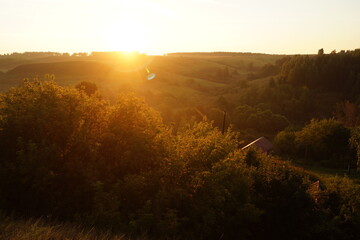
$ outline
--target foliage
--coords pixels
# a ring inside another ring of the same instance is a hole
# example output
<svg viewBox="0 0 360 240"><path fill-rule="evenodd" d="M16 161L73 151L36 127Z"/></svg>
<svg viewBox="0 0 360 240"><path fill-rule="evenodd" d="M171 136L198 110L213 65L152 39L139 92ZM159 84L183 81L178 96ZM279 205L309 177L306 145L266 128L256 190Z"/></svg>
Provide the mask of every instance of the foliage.
<svg viewBox="0 0 360 240"><path fill-rule="evenodd" d="M0 209L25 217L38 217L45 216L49 219L78 222L84 225L139 235L145 233L153 238L208 239L262 239L269 237L283 239L311 239L315 236L327 236L329 232L352 236L358 234L354 227L358 222L358 188L351 187L338 190L330 183L329 194L323 193L318 202L308 192L310 178L304 171L274 157L263 155L251 149L244 151L238 149L239 135L230 129L223 133L211 123L205 121L190 123L177 129L176 133L162 123L161 115L132 94L121 94L113 105L97 94L90 95L72 88L65 88L48 81L25 81L22 85L2 95L0 103ZM332 119L312 122L292 135L279 136L279 142L284 142L289 138L303 146L313 148L312 155L330 156L330 147L335 149L334 153L340 155L345 151L343 140L349 138L349 131L340 123ZM273 124L276 114L263 113L259 108L244 106L240 113L255 111L250 116L263 115L269 125ZM329 195L341 195L341 201L334 201ZM339 216L342 221L336 222Z"/></svg>
<svg viewBox="0 0 360 240"><path fill-rule="evenodd" d="M327 224L324 224L324 232L328 238L339 239L359 239L360 235L358 228L360 221L360 198L359 200L360 192L360 186L351 182L348 178L334 177L327 180L326 185L326 189L320 192L318 199L319 204L322 206L323 212L323 216L326 215L331 219Z"/></svg>
<svg viewBox="0 0 360 240"><path fill-rule="evenodd" d="M341 122L346 126L349 127L353 127L359 125L360 123L359 109L358 108L355 104L348 101L342 101L344 102L340 102L335 105L335 110L334 114L335 118Z"/></svg>
<svg viewBox="0 0 360 240"><path fill-rule="evenodd" d="M315 230L313 225L311 225L316 218L316 213L313 201L306 192L310 182L308 177L301 170L294 167L288 163L269 156L256 154L251 150L245 154L245 161L249 162L248 158L252 158L251 162L256 162L257 164L252 164L251 172L253 191L253 201L254 205L263 211L259 222L254 226L253 239L263 239L269 236L275 239L290 239L296 237L300 239L309 239Z"/></svg>
<svg viewBox="0 0 360 240"><path fill-rule="evenodd" d="M310 57L308 56L297 56L284 63L280 75L285 81L298 86L305 86L325 91L335 91L344 93L348 97L354 98L359 91L358 81L360 69L360 51L358 50L345 52L343 51L336 54L330 54L328 55L322 54L321 48L318 55Z"/></svg>
<svg viewBox="0 0 360 240"><path fill-rule="evenodd" d="M96 98L90 98L74 89L61 88L52 82L27 81L20 87L12 90L1 97L1 131L0 135L1 155L1 168L7 169L1 177L1 184L8 203L14 208L30 214L46 214L50 212L63 216L71 215L75 211L84 211L89 208L88 193L89 188L86 178L93 170L90 162L94 160L93 150L98 143L98 137L101 133L104 126L106 114L106 103ZM62 198L63 195L68 197L55 204L53 199Z"/></svg>
<svg viewBox="0 0 360 240"><path fill-rule="evenodd" d="M254 107L262 105L264 110L268 109L275 113L281 114L294 123L303 124L313 118L327 118L333 116L334 108L335 104L337 104L335 113L337 118L342 121L348 126L357 123L356 106L346 103L346 101L357 102L359 97L360 57L359 50L352 51L342 51L338 53L300 56L301 55L280 59L275 65L281 69L279 73L276 77L267 79L268 86L263 86L254 91L254 85L247 89L241 89L239 99L241 103Z"/></svg>
<svg viewBox="0 0 360 240"><path fill-rule="evenodd" d="M84 81L81 82L74 87L76 88L80 91L84 91L86 94L90 96L91 95L95 93L98 89L97 85L95 83Z"/></svg>
<svg viewBox="0 0 360 240"><path fill-rule="evenodd" d="M333 119L329 119L317 120L313 119L313 120L301 130L296 133L295 143L296 143L300 151L304 151L304 157L314 160L333 160L335 165L338 164L346 165L347 161L344 162L344 158L349 151L349 146L348 141L350 137L350 131L339 122Z"/></svg>
<svg viewBox="0 0 360 240"><path fill-rule="evenodd" d="M357 168L358 172L360 169L360 127L358 126L359 127L354 127L351 131L351 137L349 141L351 146L356 150L357 158Z"/></svg>
<svg viewBox="0 0 360 240"><path fill-rule="evenodd" d="M331 167L340 167L345 168L353 157L353 153L350 148L349 144L349 140L351 136L349 129L345 127L342 123L334 119L326 119L320 120L312 119L309 124L305 125L302 129L297 131L289 130L281 131L276 135L274 143L278 152L290 156L295 156L305 158L305 160L316 161L320 162L326 166Z"/></svg>
<svg viewBox="0 0 360 240"><path fill-rule="evenodd" d="M121 178L126 174L147 171L160 164L159 159L162 153L166 153L163 144L164 138L168 132L163 125L159 114L133 95L121 95L116 104L108 109L107 125L103 132L100 141L99 153L100 163L99 169L104 168L102 173L108 178L113 174Z"/></svg>
<svg viewBox="0 0 360 240"><path fill-rule="evenodd" d="M289 125L289 121L283 116L278 114L274 114L271 110L263 110L246 105L239 105L234 111L234 120L235 126L239 129L246 129L248 128L255 129L261 132L274 133L279 131L283 129Z"/></svg>
<svg viewBox="0 0 360 240"><path fill-rule="evenodd" d="M295 132L297 131L290 129L286 129L282 131L281 131L275 136L274 141L275 151L283 156L294 156L297 152L297 148L295 142Z"/></svg>

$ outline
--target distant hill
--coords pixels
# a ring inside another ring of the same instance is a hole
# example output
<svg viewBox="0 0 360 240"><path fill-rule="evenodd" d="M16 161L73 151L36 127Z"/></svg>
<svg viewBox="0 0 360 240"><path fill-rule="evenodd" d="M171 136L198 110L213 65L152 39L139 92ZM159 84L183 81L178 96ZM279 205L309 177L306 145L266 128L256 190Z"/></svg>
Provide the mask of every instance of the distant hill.
<svg viewBox="0 0 360 240"><path fill-rule="evenodd" d="M42 75L48 73L59 75L104 75L114 70L111 66L102 63L89 61L70 61L68 62L44 63L40 63L26 64L18 66L13 69L8 71L7 74L18 75L24 76L37 74Z"/></svg>
<svg viewBox="0 0 360 240"><path fill-rule="evenodd" d="M252 56L256 55L261 56L273 56L274 54L257 53L247 52L230 52L219 51L215 52L183 52L167 53L168 56L177 56L181 55L188 56L192 56L196 55L201 56Z"/></svg>

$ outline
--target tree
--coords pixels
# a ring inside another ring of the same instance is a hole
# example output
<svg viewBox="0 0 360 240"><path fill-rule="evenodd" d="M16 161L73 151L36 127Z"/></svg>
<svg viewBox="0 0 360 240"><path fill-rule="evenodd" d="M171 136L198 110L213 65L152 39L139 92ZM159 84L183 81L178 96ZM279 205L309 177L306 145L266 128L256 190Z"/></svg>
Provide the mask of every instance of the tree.
<svg viewBox="0 0 360 240"><path fill-rule="evenodd" d="M360 171L360 127L354 127L351 131L351 137L349 141L352 147L356 150L357 156L357 171Z"/></svg>
<svg viewBox="0 0 360 240"><path fill-rule="evenodd" d="M160 136L165 136L170 133L167 128L163 125L162 120L159 113L152 109L140 99L131 94L125 94L119 96L117 103L111 108L108 120L108 124L101 138L101 146L99 150L101 161L100 169L107 179L120 179L129 174L136 174L143 171L147 171L159 165L162 154L166 153L163 142L165 140Z"/></svg>
<svg viewBox="0 0 360 240"><path fill-rule="evenodd" d="M91 82L83 81L81 82L75 86L75 88L86 93L89 96L95 94L96 91L97 93L98 88L96 84Z"/></svg>
<svg viewBox="0 0 360 240"><path fill-rule="evenodd" d="M354 104L348 101L344 101L336 104L335 109L334 115L337 120L341 121L344 125L348 127L352 127L356 126L360 124L360 118L359 111L358 107Z"/></svg>
<svg viewBox="0 0 360 240"><path fill-rule="evenodd" d="M274 143L275 148L276 152L277 152L283 155L294 156L292 155L296 154L295 135L295 131L293 131L285 129L286 130L284 130L280 132L275 136Z"/></svg>
<svg viewBox="0 0 360 240"><path fill-rule="evenodd" d="M350 136L350 130L345 127L342 123L333 119L326 119L320 120L312 119L310 123L306 125L303 129L295 133L295 142L298 146L303 152L303 156L312 160L317 161L322 161L326 164L330 166L335 166L339 165L343 167L347 165L346 157L349 156L349 148L348 143Z"/></svg>
<svg viewBox="0 0 360 240"><path fill-rule="evenodd" d="M1 188L7 201L8 207L27 214L31 213L35 215L53 213L60 217L68 217L77 212L89 210L91 199L89 195L90 186L87 181L89 176L94 170L92 162L95 157L94 153L99 143L99 137L103 132L107 110L107 106L105 102L81 93L75 89L61 87L50 81L36 81L26 81L19 87L13 89L1 96L0 147L2 154L0 160L0 169L4 170L5 174L1 175Z"/></svg>
<svg viewBox="0 0 360 240"><path fill-rule="evenodd" d="M289 125L289 121L283 116L278 114L274 114L271 110L264 110L246 105L239 105L234 111L234 121L235 125L240 129L244 129L251 128L261 132L273 133L283 129Z"/></svg>

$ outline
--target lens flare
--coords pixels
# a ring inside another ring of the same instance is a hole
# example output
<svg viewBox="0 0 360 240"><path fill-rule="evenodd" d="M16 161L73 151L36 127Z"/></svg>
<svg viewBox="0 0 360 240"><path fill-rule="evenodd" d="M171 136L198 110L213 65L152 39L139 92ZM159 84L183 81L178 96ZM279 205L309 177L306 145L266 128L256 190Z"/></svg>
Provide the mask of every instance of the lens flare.
<svg viewBox="0 0 360 240"><path fill-rule="evenodd" d="M150 80L154 79L156 76L156 74L154 73L150 73L149 75L148 73L147 79Z"/></svg>
<svg viewBox="0 0 360 240"><path fill-rule="evenodd" d="M146 70L148 74L147 79L149 80L153 80L156 76L156 74L155 73L151 73L149 69L146 67Z"/></svg>

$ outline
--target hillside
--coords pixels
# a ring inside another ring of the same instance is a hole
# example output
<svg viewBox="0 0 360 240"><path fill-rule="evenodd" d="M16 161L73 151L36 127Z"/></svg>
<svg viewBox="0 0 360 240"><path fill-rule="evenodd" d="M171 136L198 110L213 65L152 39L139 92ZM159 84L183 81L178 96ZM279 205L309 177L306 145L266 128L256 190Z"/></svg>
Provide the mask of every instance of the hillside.
<svg viewBox="0 0 360 240"><path fill-rule="evenodd" d="M37 63L21 65L16 67L11 70L7 71L7 74L12 75L18 75L22 76L31 75L43 75L48 73L55 74L60 76L62 75L69 76L76 75L74 76L81 75L85 76L89 75L93 75L97 76L104 75L108 75L113 69L109 66L105 64L95 62L87 61L70 61L66 62L44 63Z"/></svg>
<svg viewBox="0 0 360 240"><path fill-rule="evenodd" d="M355 102L359 85L357 79L359 61L356 57L356 50L320 56L315 55L291 56L247 53L228 53L224 52L206 53L175 53L164 56L148 56L140 54L129 55L114 53L94 53L88 56L49 56L43 57L17 56L18 65L0 75L0 89L4 91L21 83L23 78L43 77L46 73L55 74L57 83L64 86L73 86L83 81L95 82L105 98L114 101L118 93L132 91L145 98L150 105L162 113L164 120L169 123L179 126L190 120L200 120L205 116L215 122L215 126L222 127L224 111L227 111L225 125L231 124L249 140L262 136L273 138L275 134L290 124L302 126L313 118L325 118L332 117L336 104L347 99ZM156 78L150 81L146 80L147 70L156 74ZM39 63L22 64L25 59ZM4 69L7 65L0 62L0 68ZM0 59L4 60L8 59L3 55ZM340 82L342 87L334 87Z"/></svg>
<svg viewBox="0 0 360 240"><path fill-rule="evenodd" d="M7 215L14 213L16 217L0 219L0 231L3 227L6 235L17 238L46 231L49 237L92 238L117 239L110 231L124 233L130 236L149 236L156 239L264 239L270 236L275 239L358 239L359 200L360 186L355 169L360 167L360 114L358 103L343 100L346 93L302 82L292 74L300 65L302 70L323 58L323 64L338 56L300 56L272 59L260 67L250 63L246 69L234 66L234 56L205 58L201 56L139 56L131 60L107 58L93 56L91 61L77 61L20 65L2 75L2 83L15 84L22 75L30 75L23 83L1 94L0 123L0 193L0 209ZM241 150L241 145L258 136L265 136L273 140L275 155L268 155L254 149ZM16 220L18 216L37 219L46 217L46 223ZM71 86L65 87L53 82L53 75L38 76L48 70L55 71L57 83ZM339 71L350 68L357 74L355 64L342 64ZM145 80L148 71L158 74L154 80ZM329 112L336 102L337 114ZM88 226L94 226L94 231L87 232ZM109 235L100 234L102 230L109 231ZM343 60L352 58L352 51ZM319 70L319 80L324 77ZM342 81L334 77L331 81ZM61 224L54 227L52 222Z"/></svg>
<svg viewBox="0 0 360 240"><path fill-rule="evenodd" d="M9 57L1 56L0 69L11 67L0 76L0 88L3 92L21 83L23 78L42 77L46 74L55 74L56 82L64 86L69 85L73 86L83 81L94 82L108 99L115 99L118 92L134 91L145 98L151 106L162 112L165 119L169 122L175 122L175 125L179 125L180 118L185 120L191 118L202 119L202 115L207 115L210 119L215 120L217 125L221 125L222 112L232 110L218 103L224 97L232 100L235 93L258 79L264 79L267 83L268 77L277 72L262 73L266 66L271 66L284 57L280 55L248 54L211 53L205 54L168 54L167 56L123 55L95 53L89 56L57 56L35 57L25 56ZM156 74L156 78L151 81L146 80L147 69ZM229 114L227 124L231 123L231 118ZM23 65L24 61L33 62ZM12 65L7 65L11 58Z"/></svg>

